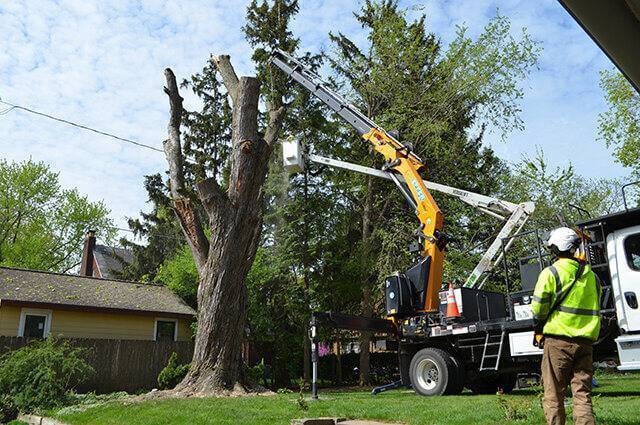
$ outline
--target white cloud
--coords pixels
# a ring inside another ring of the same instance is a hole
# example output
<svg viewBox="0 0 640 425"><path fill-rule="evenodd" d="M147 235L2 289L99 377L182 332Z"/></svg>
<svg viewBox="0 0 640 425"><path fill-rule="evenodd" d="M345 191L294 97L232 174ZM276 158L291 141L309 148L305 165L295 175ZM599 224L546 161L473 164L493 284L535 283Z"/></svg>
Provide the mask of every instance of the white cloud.
<svg viewBox="0 0 640 425"><path fill-rule="evenodd" d="M0 56L0 96L4 99L158 147L166 135L167 101L163 91L163 68L170 66L181 79L201 69L210 53L229 53L240 74L251 74L250 50L241 33L247 1L196 1L182 2L155 0L138 1L126 0L105 2L89 1L13 0L0 5L0 26L2 33ZM589 175L617 176L623 174L620 167L612 164L609 153L594 140L596 114L604 108L597 84L598 70L611 64L555 0L534 2L514 1L479 1L453 2L440 0L424 2L402 1L401 5L414 7L410 14L427 13L429 26L446 42L452 38L457 24L467 23L471 35L478 34L499 5L501 13L512 19L514 30L524 26L545 45L539 68L527 83L527 96L522 105L527 130L511 135L505 144L490 136L491 143L502 156L510 160L518 160L521 154L533 152L536 144L541 145L558 165L572 159L579 172ZM78 188L92 199L106 201L119 225L124 226L126 216L134 216L145 207L146 194L142 187L142 175L165 171L166 165L162 154L136 147L18 111L0 117L0 155L11 160L43 160L59 171L63 185ZM302 0L300 13L292 26L300 37L302 50L318 51L329 46L327 32L341 32L363 43L365 36L352 14L355 4L337 0ZM186 93L186 107L197 107L197 101Z"/></svg>

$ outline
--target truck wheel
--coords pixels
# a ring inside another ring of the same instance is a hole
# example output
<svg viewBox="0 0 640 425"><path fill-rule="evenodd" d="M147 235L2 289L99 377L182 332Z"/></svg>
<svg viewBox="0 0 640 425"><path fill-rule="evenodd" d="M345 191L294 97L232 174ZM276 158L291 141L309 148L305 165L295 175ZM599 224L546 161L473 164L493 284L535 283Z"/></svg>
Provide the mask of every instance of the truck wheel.
<svg viewBox="0 0 640 425"><path fill-rule="evenodd" d="M449 354L442 350L434 348L425 348L418 351L412 358L409 371L411 383L415 391L419 394L425 396L432 396L443 395L447 393L451 390L456 379L455 366Z"/></svg>

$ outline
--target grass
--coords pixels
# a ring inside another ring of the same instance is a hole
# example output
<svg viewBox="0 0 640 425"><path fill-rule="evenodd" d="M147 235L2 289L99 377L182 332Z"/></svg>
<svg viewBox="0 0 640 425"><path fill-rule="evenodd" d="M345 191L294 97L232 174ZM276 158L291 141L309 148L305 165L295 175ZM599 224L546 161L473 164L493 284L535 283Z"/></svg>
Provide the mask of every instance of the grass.
<svg viewBox="0 0 640 425"><path fill-rule="evenodd" d="M433 424L450 425L475 423L480 424L542 424L544 420L539 398L540 388L519 390L508 396L478 396L467 393L457 396L430 398L416 396L412 391L398 390L387 392L374 397L365 392L329 392L321 393L322 400L308 402L308 411L303 411L299 406L297 393L233 398L170 399L125 405L120 400L83 411L54 415L57 419L72 424L203 424L289 424L292 418L332 416L360 419L369 419L410 424ZM600 387L594 390L594 407L598 424L613 425L629 425L640 423L640 375L628 374L623 375L607 374L598 376Z"/></svg>

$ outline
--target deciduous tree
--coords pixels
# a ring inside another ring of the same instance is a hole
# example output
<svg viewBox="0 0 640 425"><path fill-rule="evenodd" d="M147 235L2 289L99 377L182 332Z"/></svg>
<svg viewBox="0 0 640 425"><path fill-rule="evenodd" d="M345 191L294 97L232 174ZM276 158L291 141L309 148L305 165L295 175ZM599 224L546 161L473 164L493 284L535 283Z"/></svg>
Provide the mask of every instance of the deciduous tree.
<svg viewBox="0 0 640 425"><path fill-rule="evenodd" d="M0 160L0 265L58 272L68 272L79 264L82 252L82 242L87 229L95 229L103 240L109 241L115 234L114 223L108 218L109 210L103 202L92 202L75 189L63 189L60 185L58 175L43 163L30 160L19 163Z"/></svg>
<svg viewBox="0 0 640 425"><path fill-rule="evenodd" d="M269 159L281 125L283 109L270 102L267 106L268 120L262 132L258 128L258 112L260 82L254 77L237 77L228 56L212 57L233 104L229 174L228 184L224 187L212 176L197 176L194 190L190 190L185 179L183 147L181 136L181 125L184 112L175 76L169 68L165 70L166 84L165 91L169 98L170 107L169 136L163 145L169 166L171 195L173 206L191 250L200 279L198 291L198 322L193 361L188 375L176 390L188 394L203 394L232 389L243 382L241 374L241 350L246 314L247 294L245 280L259 244L262 224L263 183L266 177ZM203 207L211 234L210 238L205 235L203 224L197 210L197 203Z"/></svg>
<svg viewBox="0 0 640 425"><path fill-rule="evenodd" d="M600 85L604 93L605 99L608 105L608 110L600 114L598 120L599 138L605 142L607 146L613 148L615 160L630 169L636 178L640 178L640 95L625 78L620 72L611 70L603 70L601 74Z"/></svg>

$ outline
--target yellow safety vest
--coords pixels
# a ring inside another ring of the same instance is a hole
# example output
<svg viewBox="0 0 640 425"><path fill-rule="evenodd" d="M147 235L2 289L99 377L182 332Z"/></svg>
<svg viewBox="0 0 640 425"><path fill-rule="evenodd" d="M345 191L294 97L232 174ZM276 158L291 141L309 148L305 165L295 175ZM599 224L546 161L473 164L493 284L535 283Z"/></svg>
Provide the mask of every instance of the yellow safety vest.
<svg viewBox="0 0 640 425"><path fill-rule="evenodd" d="M547 320L542 332L546 335L553 335L585 338L593 341L597 340L600 330L600 298L601 290L599 282L590 267L586 265L581 276L575 283L566 297L551 315L547 318L549 311L557 298L566 292L573 281L579 266L578 261L571 259L561 258L551 266L544 269L539 275L534 292L531 307L535 319L541 321Z"/></svg>

